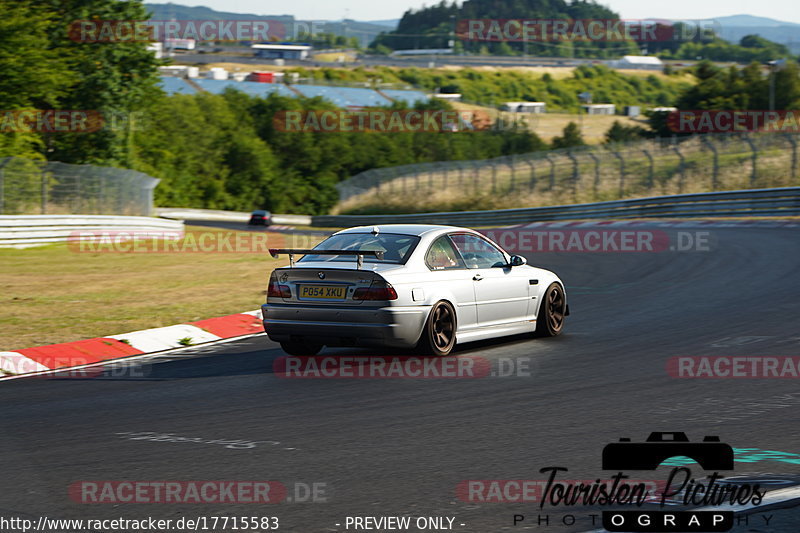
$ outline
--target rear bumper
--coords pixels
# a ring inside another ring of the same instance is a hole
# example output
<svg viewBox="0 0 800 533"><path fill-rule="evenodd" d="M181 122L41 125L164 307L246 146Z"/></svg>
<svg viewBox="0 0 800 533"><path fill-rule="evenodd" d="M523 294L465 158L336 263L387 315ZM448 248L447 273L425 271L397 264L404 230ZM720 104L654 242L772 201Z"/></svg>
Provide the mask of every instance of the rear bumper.
<svg viewBox="0 0 800 533"><path fill-rule="evenodd" d="M413 347L420 337L431 306L395 307L318 307L308 306L263 304L262 309L264 329L271 340L279 342L301 337L330 346L386 346L404 348Z"/></svg>

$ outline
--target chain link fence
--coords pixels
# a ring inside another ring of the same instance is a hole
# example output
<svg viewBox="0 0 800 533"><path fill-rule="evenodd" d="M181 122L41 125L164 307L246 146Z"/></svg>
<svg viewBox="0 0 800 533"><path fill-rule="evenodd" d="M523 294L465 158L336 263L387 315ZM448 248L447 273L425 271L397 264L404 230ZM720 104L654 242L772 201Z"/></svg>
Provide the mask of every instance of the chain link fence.
<svg viewBox="0 0 800 533"><path fill-rule="evenodd" d="M541 206L602 201L649 196L798 185L798 145L800 134L738 134L734 135L709 135L641 141L628 144L604 145L505 156L487 160L436 162L368 170L337 184L341 198L335 212L412 212L437 210L486 209Z"/></svg>
<svg viewBox="0 0 800 533"><path fill-rule="evenodd" d="M153 207L153 191L159 180L138 171L90 165L77 165L45 161L37 161L14 157L0 158L0 215L67 214L151 215Z"/></svg>

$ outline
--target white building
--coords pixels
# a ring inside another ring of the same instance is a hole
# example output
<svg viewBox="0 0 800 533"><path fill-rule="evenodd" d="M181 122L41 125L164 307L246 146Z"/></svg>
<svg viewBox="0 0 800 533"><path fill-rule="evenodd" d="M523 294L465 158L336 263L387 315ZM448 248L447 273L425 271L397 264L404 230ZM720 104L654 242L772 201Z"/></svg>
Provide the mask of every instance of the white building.
<svg viewBox="0 0 800 533"><path fill-rule="evenodd" d="M502 108L506 111L520 113L546 113L546 106L545 102L505 102Z"/></svg>
<svg viewBox="0 0 800 533"><path fill-rule="evenodd" d="M609 64L612 68L621 69L663 69L663 62L658 57L650 56L637 56L627 55L619 60L610 61Z"/></svg>
<svg viewBox="0 0 800 533"><path fill-rule="evenodd" d="M403 56L426 55L440 55L453 54L453 48L448 48L444 49L417 49L395 50L389 55L394 56Z"/></svg>
<svg viewBox="0 0 800 533"><path fill-rule="evenodd" d="M159 73L164 76L169 76L185 78L195 78L199 77L199 68L195 66L179 65L170 65L166 66L162 66L158 67Z"/></svg>
<svg viewBox="0 0 800 533"><path fill-rule="evenodd" d="M210 79L219 80L224 80L228 79L228 73L226 69L219 67L213 67L205 72L205 77Z"/></svg>
<svg viewBox="0 0 800 533"><path fill-rule="evenodd" d="M267 59L286 59L303 60L308 58L312 48L310 45L298 44L274 43L276 44L253 44L251 47L255 57Z"/></svg>
<svg viewBox="0 0 800 533"><path fill-rule="evenodd" d="M614 115L616 111L615 104L585 104L580 106L587 115Z"/></svg>
<svg viewBox="0 0 800 533"><path fill-rule="evenodd" d="M185 39L169 38L164 41L165 48L168 50L194 50L196 46L196 39Z"/></svg>
<svg viewBox="0 0 800 533"><path fill-rule="evenodd" d="M456 102L461 101L462 95L459 93L437 93L432 95L432 97L447 101Z"/></svg>
<svg viewBox="0 0 800 533"><path fill-rule="evenodd" d="M154 53L156 59L160 59L163 58L163 43L159 42L153 42L147 44L146 49Z"/></svg>

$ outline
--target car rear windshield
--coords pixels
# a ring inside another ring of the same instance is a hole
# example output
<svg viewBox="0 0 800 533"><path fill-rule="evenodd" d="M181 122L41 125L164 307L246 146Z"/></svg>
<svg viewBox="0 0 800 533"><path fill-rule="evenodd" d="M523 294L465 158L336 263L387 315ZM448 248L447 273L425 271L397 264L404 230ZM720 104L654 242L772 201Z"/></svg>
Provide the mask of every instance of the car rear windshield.
<svg viewBox="0 0 800 533"><path fill-rule="evenodd" d="M313 248L319 250L383 251L384 255L382 261L373 256L364 256L364 263L382 263L405 264L420 240L419 236L387 233L374 234L370 233L344 233L331 236ZM310 254L303 257L299 262L355 262L357 257L346 255L322 255Z"/></svg>

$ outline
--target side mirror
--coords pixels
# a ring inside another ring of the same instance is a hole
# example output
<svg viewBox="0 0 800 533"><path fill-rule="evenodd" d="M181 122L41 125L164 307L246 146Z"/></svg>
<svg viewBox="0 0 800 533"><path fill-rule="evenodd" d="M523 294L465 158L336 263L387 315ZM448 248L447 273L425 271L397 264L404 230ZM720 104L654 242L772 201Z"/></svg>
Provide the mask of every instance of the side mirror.
<svg viewBox="0 0 800 533"><path fill-rule="evenodd" d="M513 255L511 258L510 265L513 267L526 265L527 261L525 257L517 255Z"/></svg>

